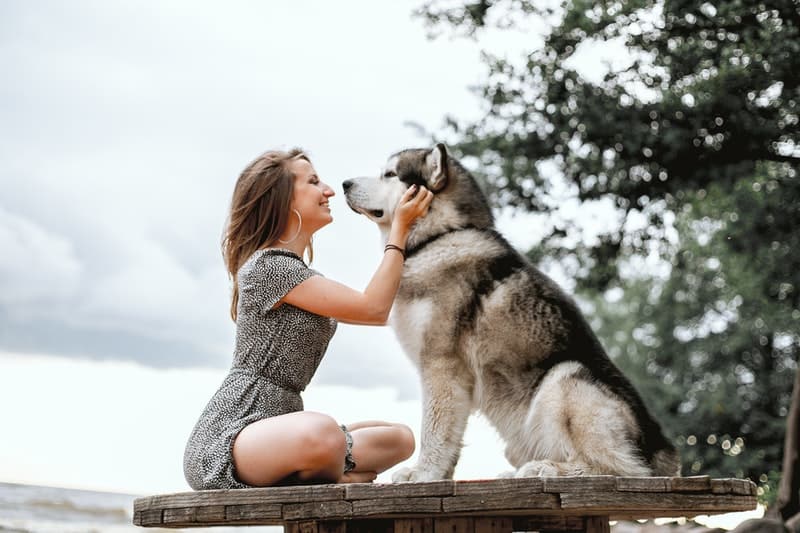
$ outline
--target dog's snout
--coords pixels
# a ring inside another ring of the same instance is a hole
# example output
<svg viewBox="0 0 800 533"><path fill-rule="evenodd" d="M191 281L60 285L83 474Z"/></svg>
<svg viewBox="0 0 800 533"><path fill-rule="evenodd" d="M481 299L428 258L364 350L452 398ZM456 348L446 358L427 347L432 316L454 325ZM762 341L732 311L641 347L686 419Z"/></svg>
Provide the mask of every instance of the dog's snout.
<svg viewBox="0 0 800 533"><path fill-rule="evenodd" d="M353 181L351 180L345 180L342 184L344 192L346 193L352 186L353 185Z"/></svg>

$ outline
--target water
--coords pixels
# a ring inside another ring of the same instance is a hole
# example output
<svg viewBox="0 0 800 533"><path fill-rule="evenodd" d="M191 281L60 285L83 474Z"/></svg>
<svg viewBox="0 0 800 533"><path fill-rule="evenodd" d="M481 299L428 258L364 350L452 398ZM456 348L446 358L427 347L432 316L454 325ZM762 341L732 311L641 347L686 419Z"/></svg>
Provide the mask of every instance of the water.
<svg viewBox="0 0 800 533"><path fill-rule="evenodd" d="M222 533L255 532L271 533L283 531L280 527L259 526L169 529L136 527L132 523L133 500L141 495L68 489L63 488L0 482L0 533L121 533L172 532L181 531Z"/></svg>

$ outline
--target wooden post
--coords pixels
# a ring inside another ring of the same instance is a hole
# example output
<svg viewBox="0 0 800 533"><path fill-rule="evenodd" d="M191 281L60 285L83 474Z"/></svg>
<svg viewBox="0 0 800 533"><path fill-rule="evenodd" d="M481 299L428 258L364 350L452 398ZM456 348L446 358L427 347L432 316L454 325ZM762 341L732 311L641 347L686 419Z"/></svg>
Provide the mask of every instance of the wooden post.
<svg viewBox="0 0 800 533"><path fill-rule="evenodd" d="M586 518L586 524L585 529L586 533L610 533L609 517L597 516L594 516Z"/></svg>

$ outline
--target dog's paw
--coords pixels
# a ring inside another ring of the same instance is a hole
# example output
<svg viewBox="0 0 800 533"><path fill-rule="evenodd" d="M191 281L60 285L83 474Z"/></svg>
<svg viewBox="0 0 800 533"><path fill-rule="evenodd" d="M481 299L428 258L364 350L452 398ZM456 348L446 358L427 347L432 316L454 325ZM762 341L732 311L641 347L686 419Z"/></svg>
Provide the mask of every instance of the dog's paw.
<svg viewBox="0 0 800 533"><path fill-rule="evenodd" d="M421 482L432 481L442 479L442 477L438 477L432 474L430 470L421 468L418 465L414 467L405 467L400 469L393 473L392 477L392 481L396 483L403 482Z"/></svg>
<svg viewBox="0 0 800 533"><path fill-rule="evenodd" d="M535 477L577 476L585 475L584 468L578 464L562 463L558 463L546 460L544 461L533 460L521 466L516 472L514 477L518 478Z"/></svg>
<svg viewBox="0 0 800 533"><path fill-rule="evenodd" d="M499 479L508 479L513 478L517 475L515 470L508 470L510 471L505 471L498 474L497 477Z"/></svg>
<svg viewBox="0 0 800 533"><path fill-rule="evenodd" d="M517 478L537 477L552 476L558 476L559 474L558 468L549 461L536 461L534 460L522 465L513 476Z"/></svg>
<svg viewBox="0 0 800 533"><path fill-rule="evenodd" d="M402 467L392 474L392 482L396 483L413 481L411 478L414 471L411 467Z"/></svg>

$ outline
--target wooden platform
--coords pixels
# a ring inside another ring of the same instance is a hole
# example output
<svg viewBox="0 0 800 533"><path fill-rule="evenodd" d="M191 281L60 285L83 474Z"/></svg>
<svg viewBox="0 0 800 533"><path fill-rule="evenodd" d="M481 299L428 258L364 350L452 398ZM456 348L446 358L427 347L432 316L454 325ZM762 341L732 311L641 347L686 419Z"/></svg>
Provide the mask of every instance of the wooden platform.
<svg viewBox="0 0 800 533"><path fill-rule="evenodd" d="M200 491L142 497L134 501L134 524L144 527L200 527L220 525L283 525L290 532L352 532L356 531L434 533L537 531L570 531L608 532L608 520L703 515L752 510L756 508L756 485L749 480L733 479L711 479L706 476L679 478L628 478L609 476L559 477L428 482L424 483L316 485L312 486Z"/></svg>

